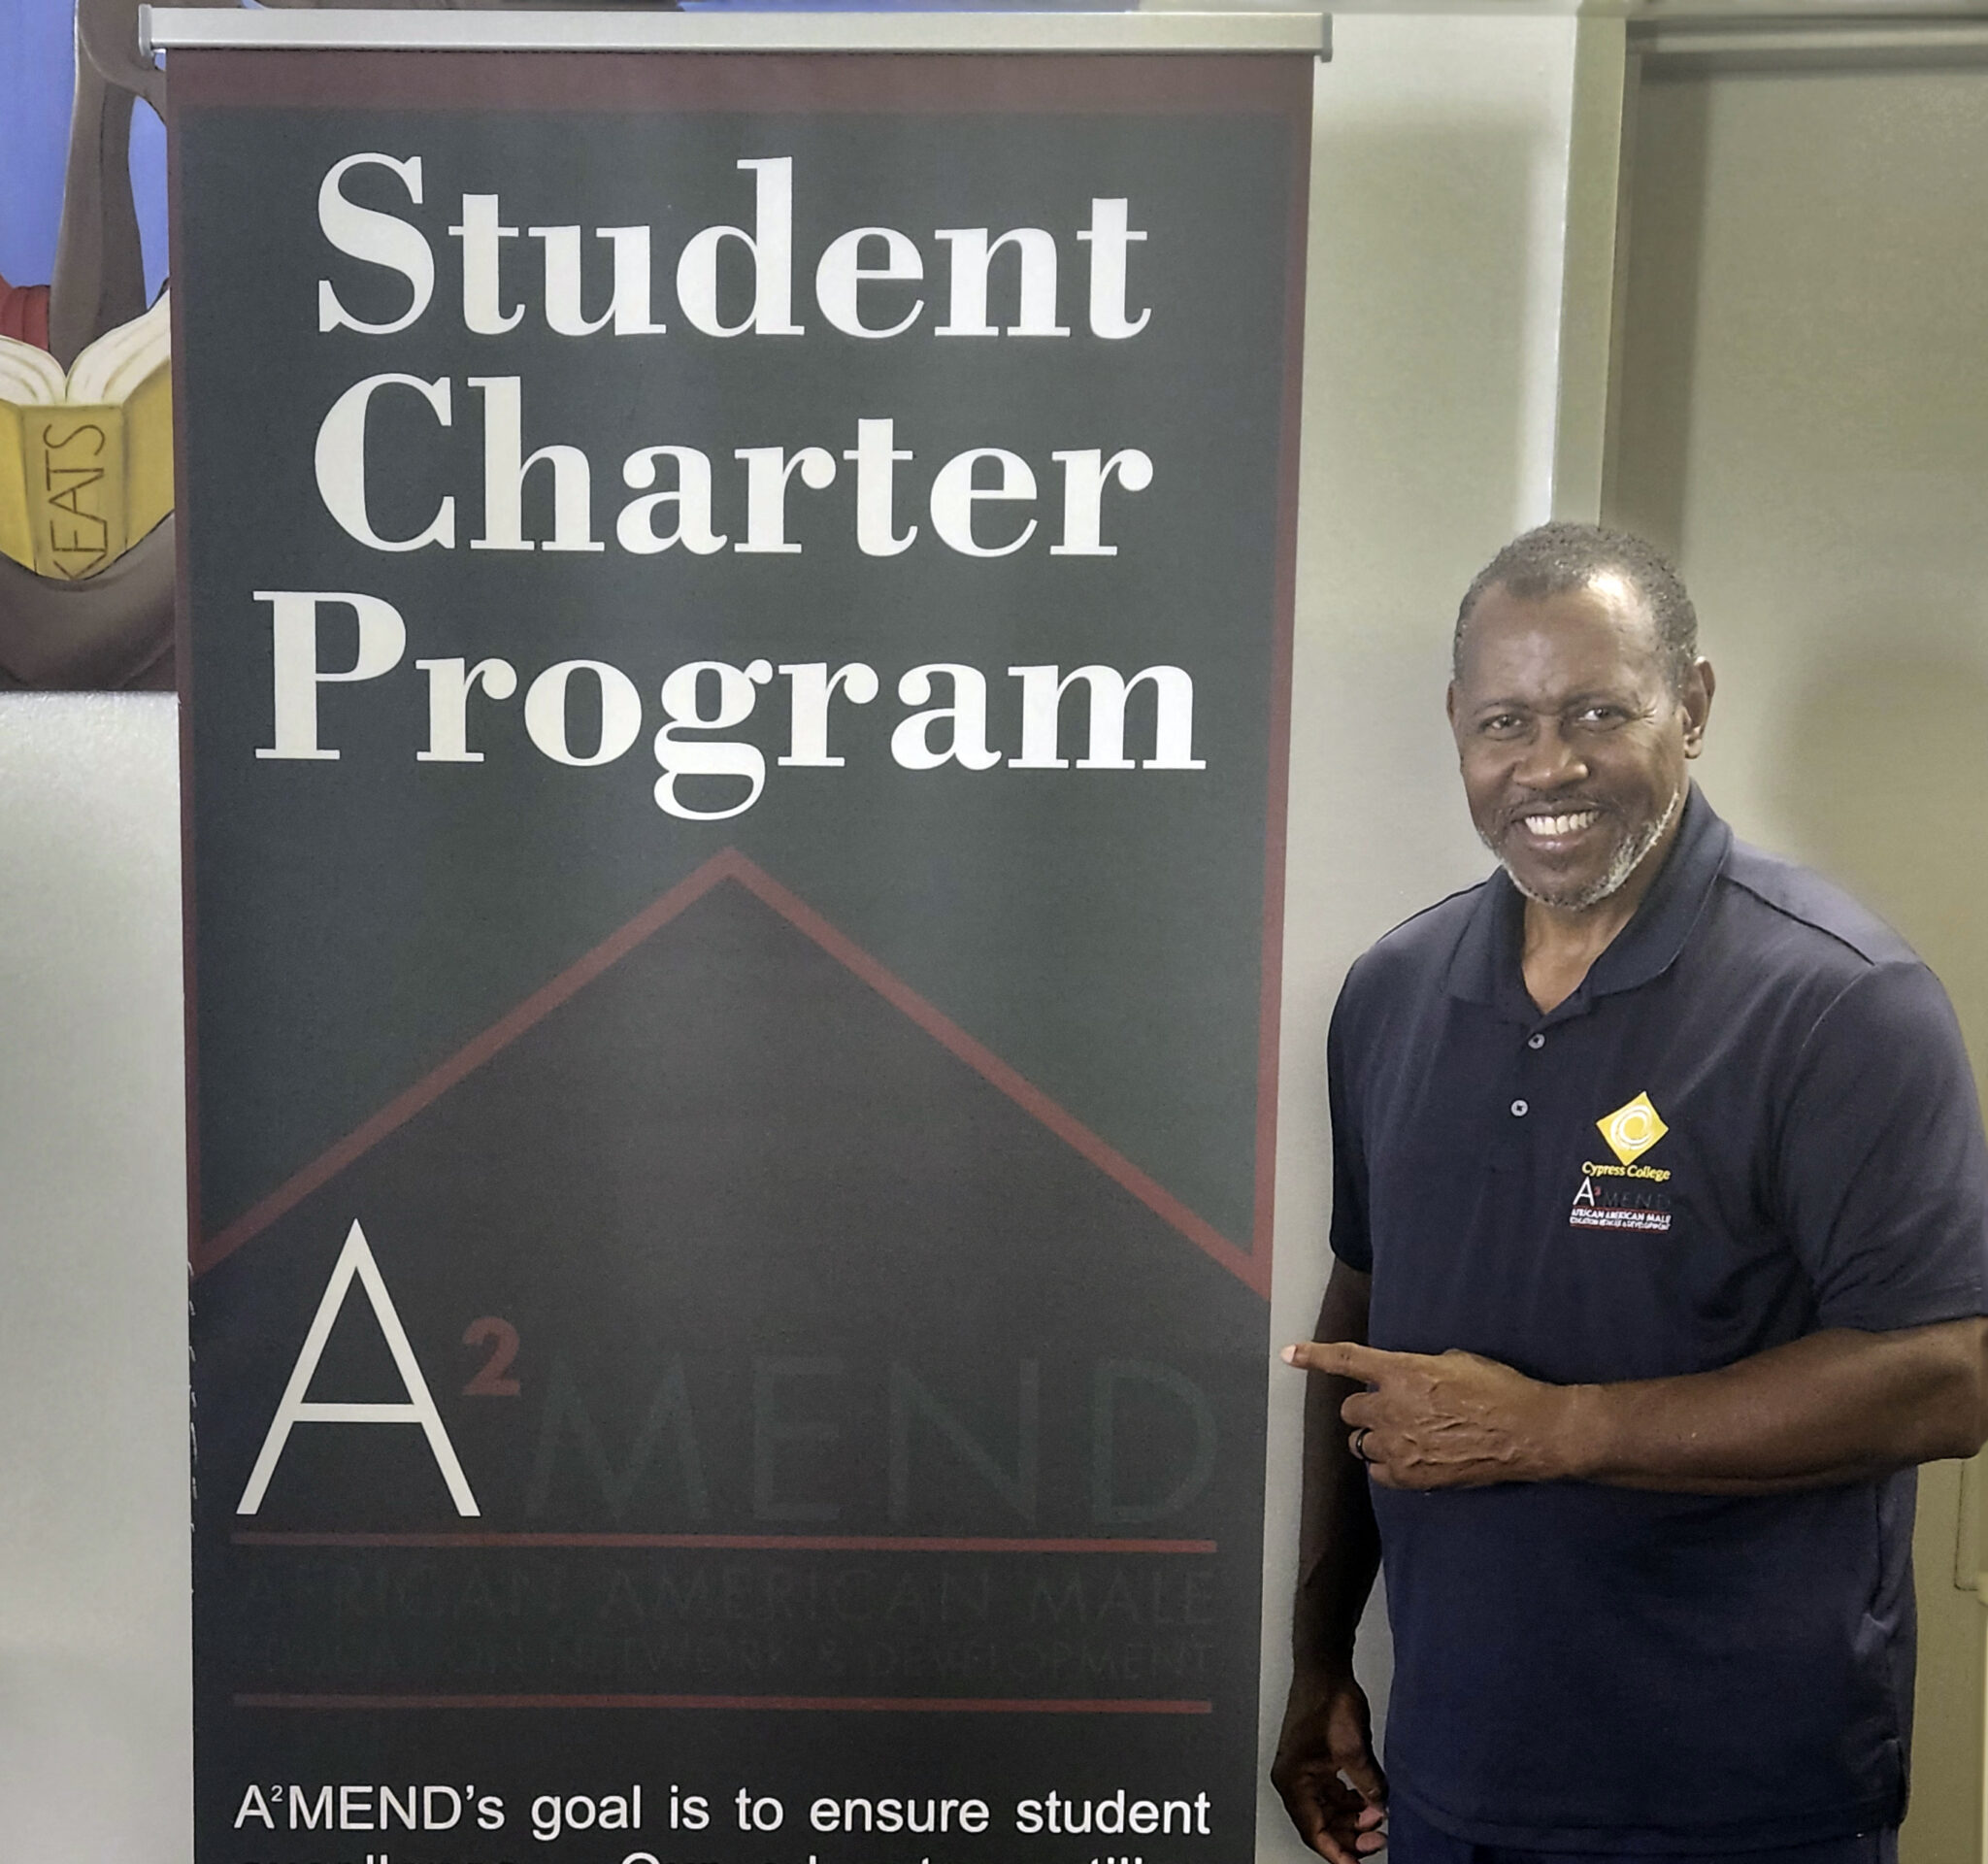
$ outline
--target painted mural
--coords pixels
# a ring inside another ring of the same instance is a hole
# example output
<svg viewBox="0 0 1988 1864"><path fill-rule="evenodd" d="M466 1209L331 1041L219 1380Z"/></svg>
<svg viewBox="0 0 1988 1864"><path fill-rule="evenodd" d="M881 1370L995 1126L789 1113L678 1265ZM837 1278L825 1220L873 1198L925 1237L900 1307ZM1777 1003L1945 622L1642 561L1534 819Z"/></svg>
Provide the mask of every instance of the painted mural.
<svg viewBox="0 0 1988 1864"><path fill-rule="evenodd" d="M138 0L0 0L0 690L172 689L175 573L169 303L162 120L167 74L138 51Z"/></svg>
<svg viewBox="0 0 1988 1864"><path fill-rule="evenodd" d="M15 0L13 86L21 96L0 135L7 175L8 272L0 273L0 688L111 688L172 685L173 560L169 305L163 283L149 288L137 195L162 199L162 148L155 134L143 138L140 185L133 187L134 109L163 110L163 75L138 56L135 0L81 0L74 17L74 52L50 30L53 0ZM60 213L51 255L32 238L55 188ZM53 150L49 129L63 87L70 91L67 144ZM163 270L163 230L154 212L154 277Z"/></svg>

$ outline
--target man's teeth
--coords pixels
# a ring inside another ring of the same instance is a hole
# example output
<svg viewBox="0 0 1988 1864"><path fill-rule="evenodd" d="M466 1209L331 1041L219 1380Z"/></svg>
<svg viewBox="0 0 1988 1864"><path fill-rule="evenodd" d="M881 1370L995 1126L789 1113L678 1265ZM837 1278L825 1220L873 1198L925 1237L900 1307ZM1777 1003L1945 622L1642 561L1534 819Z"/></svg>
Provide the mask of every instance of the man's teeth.
<svg viewBox="0 0 1988 1864"><path fill-rule="evenodd" d="M1599 812L1592 809L1576 813L1547 816L1523 817L1526 828L1536 837L1550 838L1571 835L1584 829L1597 819Z"/></svg>

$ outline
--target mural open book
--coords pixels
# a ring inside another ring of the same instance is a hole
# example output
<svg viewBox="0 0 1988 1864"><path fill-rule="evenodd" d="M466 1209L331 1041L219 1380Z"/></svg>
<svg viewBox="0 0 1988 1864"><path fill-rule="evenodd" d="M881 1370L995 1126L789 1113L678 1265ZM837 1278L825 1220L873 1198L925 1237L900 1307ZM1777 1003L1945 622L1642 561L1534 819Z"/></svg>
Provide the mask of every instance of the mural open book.
<svg viewBox="0 0 1988 1864"><path fill-rule="evenodd" d="M83 350L66 376L52 355L31 345L0 336L0 552L45 577L76 582L101 570L152 529L173 508L169 301L165 291L142 316L110 331Z"/></svg>

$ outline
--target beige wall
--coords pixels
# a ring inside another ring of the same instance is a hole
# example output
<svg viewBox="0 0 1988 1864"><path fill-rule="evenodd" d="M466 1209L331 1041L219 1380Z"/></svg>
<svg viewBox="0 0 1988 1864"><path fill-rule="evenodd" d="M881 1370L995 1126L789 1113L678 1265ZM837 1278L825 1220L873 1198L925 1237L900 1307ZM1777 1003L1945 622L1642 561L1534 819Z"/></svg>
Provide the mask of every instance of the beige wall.
<svg viewBox="0 0 1988 1864"><path fill-rule="evenodd" d="M10 695L0 699L0 1857L22 1864L179 1864L190 1851L184 1254L175 703L166 696Z"/></svg>
<svg viewBox="0 0 1988 1864"><path fill-rule="evenodd" d="M1316 84L1300 582L1296 646L1274 1331L1278 1340L1309 1337L1324 1278L1329 1185L1323 1061L1325 1024L1344 969L1377 935L1438 896L1480 879L1487 861L1463 811L1442 707L1450 619L1469 577L1513 531L1546 517L1553 498L1558 345L1575 31L1571 19L1354 16L1335 19L1335 57ZM1264 1741L1269 1754L1289 1673L1284 1615L1295 1561L1298 1381L1274 1375L1267 1549ZM1297 1860L1303 1852L1266 1786L1260 1816L1259 1853ZM1371 1616L1360 1658L1371 1687L1383 1699L1389 1666L1384 1632Z"/></svg>
<svg viewBox="0 0 1988 1864"><path fill-rule="evenodd" d="M1608 512L1677 551L1720 682L1701 779L1740 834L1831 872L1899 927L1943 978L1962 1016L1978 1075L1988 1054L1988 69L1740 74L1643 84L1637 108L1620 410ZM1953 1587L1960 1465L1925 1472L1916 1547L1922 1626L1913 1812L1905 1830L1907 1864L1954 1864L1980 1856L1982 1607Z"/></svg>

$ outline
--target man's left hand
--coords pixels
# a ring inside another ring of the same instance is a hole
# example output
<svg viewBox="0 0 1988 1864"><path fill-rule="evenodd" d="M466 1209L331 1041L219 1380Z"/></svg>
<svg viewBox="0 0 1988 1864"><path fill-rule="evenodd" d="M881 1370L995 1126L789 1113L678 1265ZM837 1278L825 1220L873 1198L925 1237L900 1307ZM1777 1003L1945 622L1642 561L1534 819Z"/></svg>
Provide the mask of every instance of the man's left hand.
<svg viewBox="0 0 1988 1864"><path fill-rule="evenodd" d="M1480 1486L1501 1482L1552 1481L1574 1473L1571 1444L1580 1389L1537 1381L1495 1360L1454 1349L1436 1355L1382 1350L1348 1342L1313 1342L1285 1348L1284 1359L1300 1369L1359 1381L1369 1388L1347 1398L1340 1409L1354 1449L1382 1486L1409 1489Z"/></svg>

